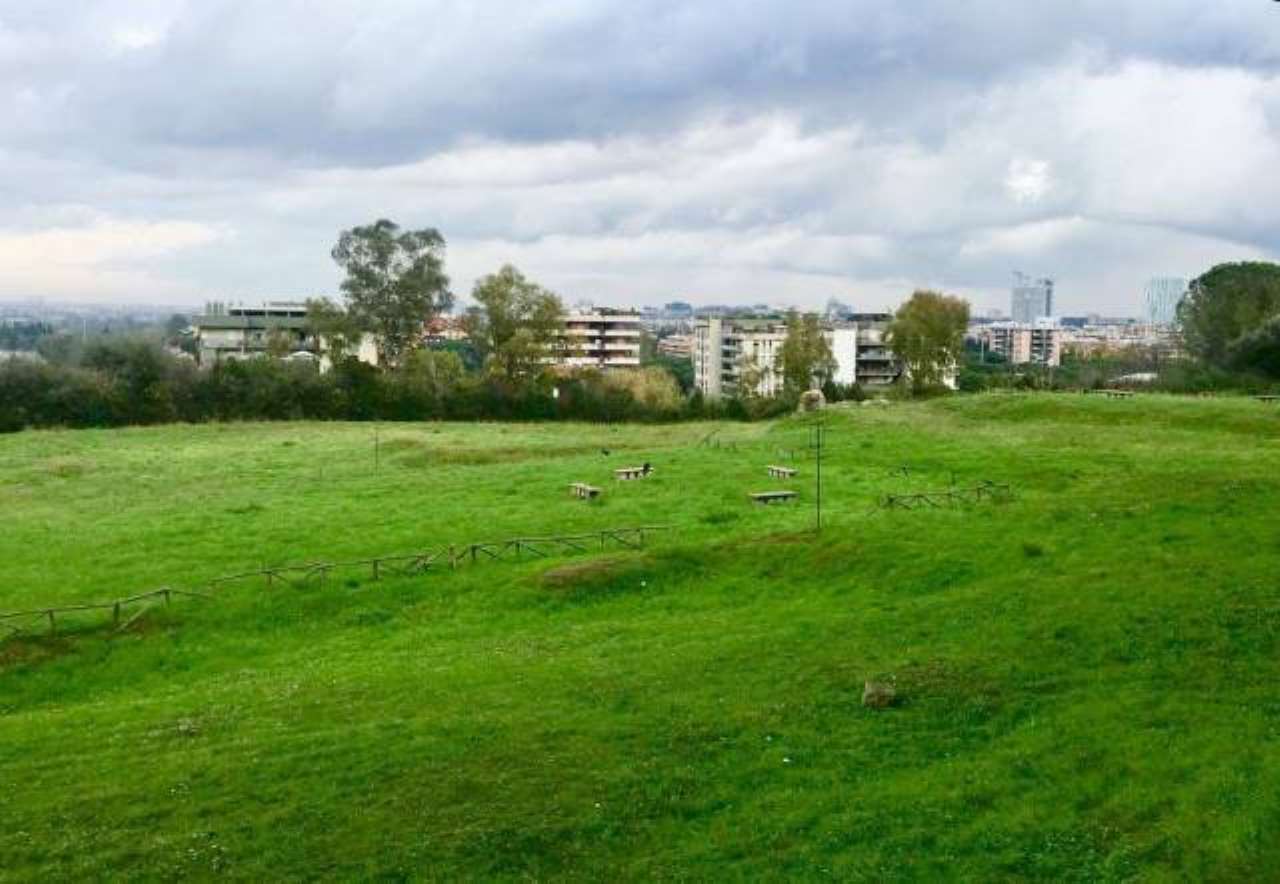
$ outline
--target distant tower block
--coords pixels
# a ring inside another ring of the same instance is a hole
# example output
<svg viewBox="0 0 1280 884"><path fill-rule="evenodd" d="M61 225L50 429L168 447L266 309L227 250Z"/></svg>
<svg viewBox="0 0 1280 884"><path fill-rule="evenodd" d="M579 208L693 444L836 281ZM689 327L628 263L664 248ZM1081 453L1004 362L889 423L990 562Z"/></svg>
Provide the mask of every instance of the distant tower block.
<svg viewBox="0 0 1280 884"><path fill-rule="evenodd" d="M1176 277L1157 277L1148 281L1144 289L1144 317L1150 325L1172 326L1177 322L1177 306L1187 292L1188 286L1186 279Z"/></svg>
<svg viewBox="0 0 1280 884"><path fill-rule="evenodd" d="M1031 324L1037 320L1053 316L1054 281L1049 277L1034 279L1020 272L1014 271L1014 285L1011 291L1011 305L1010 314L1012 321L1016 323Z"/></svg>

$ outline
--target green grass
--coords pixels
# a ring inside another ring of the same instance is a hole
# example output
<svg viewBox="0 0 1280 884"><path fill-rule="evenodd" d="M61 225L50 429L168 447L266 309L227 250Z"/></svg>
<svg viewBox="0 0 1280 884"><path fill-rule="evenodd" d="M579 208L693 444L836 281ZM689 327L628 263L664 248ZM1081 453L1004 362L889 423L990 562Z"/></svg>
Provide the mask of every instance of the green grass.
<svg viewBox="0 0 1280 884"><path fill-rule="evenodd" d="M1266 880L1280 862L1280 408L1252 401L1007 395L829 411L822 537L812 537L812 462L801 457L795 484L767 479L763 467L808 438L803 424L638 426L394 425L373 425L263 424L27 433L0 438L0 610L111 597L164 584L184 586L264 563L362 557L448 543L661 522L673 526L652 548L476 566L374 583L359 572L335 574L322 589L232 585L216 601L182 600L113 635L93 615L69 620L58 636L0 644L0 879L157 878L586 878L964 880ZM874 512L878 494L949 485L1009 481L1014 501L941 510ZM881 713L860 706L864 679L893 678L902 702ZM799 506L751 507L747 491L796 487ZM658 471L650 480L614 484L610 469L649 459ZM580 479L605 487L600 502L572 500L565 486ZM722 448L697 444L717 428Z"/></svg>

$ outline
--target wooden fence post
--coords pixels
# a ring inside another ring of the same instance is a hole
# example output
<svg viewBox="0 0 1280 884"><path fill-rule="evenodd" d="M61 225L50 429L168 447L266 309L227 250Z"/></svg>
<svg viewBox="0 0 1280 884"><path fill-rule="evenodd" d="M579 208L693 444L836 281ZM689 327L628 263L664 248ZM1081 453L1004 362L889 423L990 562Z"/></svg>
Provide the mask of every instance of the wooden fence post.
<svg viewBox="0 0 1280 884"><path fill-rule="evenodd" d="M483 551L491 558L502 561L503 552L514 547L517 559L522 561L525 548L535 557L543 558L550 554L539 548L536 543L556 545L588 553L591 534L598 536L601 551L607 550L610 537L619 545L634 548L642 548L646 541L646 531L665 530L665 526L639 526L574 535L533 538L534 542L520 538L494 543L474 543L461 546L451 543L426 557L423 570L447 551L450 567L454 569L469 556L473 564L478 561L478 554ZM143 594L100 603L59 608L35 609L24 613L47 619L51 636L57 634L56 614L60 612L110 608L113 625L118 628L130 626L152 603L148 604L127 620L123 620L124 606L141 600L163 597L165 606L171 606L173 595L202 595L193 591L164 586ZM303 581L317 573L321 585L326 584L329 571L336 567L356 566L366 562L371 565L374 580L381 578L381 557L363 561L314 563L308 570L305 566L297 566L292 570L305 570ZM262 575L269 587L273 587L277 577L291 584L281 573L290 571L290 567L280 568L269 567L213 579L207 585L211 592L226 581ZM1004 494L1008 488L986 481L976 493L995 497L997 489ZM906 501L890 494L885 503L891 505L906 506ZM23 630L1 622L14 636ZM403 557L391 556L389 560L396 561ZM635 540L627 540L627 534L631 534Z"/></svg>

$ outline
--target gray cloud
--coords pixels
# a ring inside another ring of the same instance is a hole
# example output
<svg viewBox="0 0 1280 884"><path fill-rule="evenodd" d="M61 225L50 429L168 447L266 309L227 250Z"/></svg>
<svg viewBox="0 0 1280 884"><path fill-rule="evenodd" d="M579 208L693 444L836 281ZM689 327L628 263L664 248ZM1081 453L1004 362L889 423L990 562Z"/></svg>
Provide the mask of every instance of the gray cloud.
<svg viewBox="0 0 1280 884"><path fill-rule="evenodd" d="M1262 0L1030 3L741 2L355 3L111 0L49 3L0 5L0 196L0 298L33 294L153 300L329 290L337 281L326 252L338 229L382 215L444 230L458 287L510 259L572 298L818 301L832 294L874 306L892 304L914 285L938 285L998 305L1013 267L1058 275L1064 302L1079 309L1132 309L1143 278L1198 271L1215 260L1277 252L1280 9Z"/></svg>

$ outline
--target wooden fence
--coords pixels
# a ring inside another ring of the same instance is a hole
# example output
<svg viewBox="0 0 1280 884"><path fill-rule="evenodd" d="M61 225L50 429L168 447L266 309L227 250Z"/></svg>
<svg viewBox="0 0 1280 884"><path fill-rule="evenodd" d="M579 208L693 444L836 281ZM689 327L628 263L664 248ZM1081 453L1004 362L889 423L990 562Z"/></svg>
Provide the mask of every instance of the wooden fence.
<svg viewBox="0 0 1280 884"><path fill-rule="evenodd" d="M56 634L58 616L91 611L111 611L111 624L119 631L125 629L156 604L170 604L174 596L213 599L212 592L229 583L262 579L269 588L278 583L298 587L323 585L331 571L366 571L374 581L386 576L413 576L434 569L443 570L484 561L516 561L546 558L559 553L604 550L611 545L634 549L644 548L648 534L667 530L667 526L642 526L601 530L582 534L515 538L506 540L465 544L451 544L415 553L341 561L323 561L266 567L213 578L201 585L211 592L201 592L168 586L111 601L42 607L0 614L0 641L24 634L33 634L47 623L49 636Z"/></svg>
<svg viewBox="0 0 1280 884"><path fill-rule="evenodd" d="M1006 500L1012 496L1010 485L986 481L970 487L955 488L900 494L889 494L880 499L879 504L882 509L913 509L929 507L939 508L960 503L973 503L985 501Z"/></svg>

